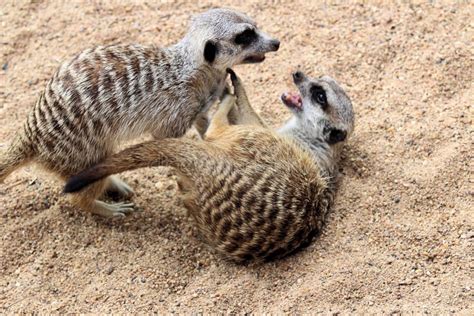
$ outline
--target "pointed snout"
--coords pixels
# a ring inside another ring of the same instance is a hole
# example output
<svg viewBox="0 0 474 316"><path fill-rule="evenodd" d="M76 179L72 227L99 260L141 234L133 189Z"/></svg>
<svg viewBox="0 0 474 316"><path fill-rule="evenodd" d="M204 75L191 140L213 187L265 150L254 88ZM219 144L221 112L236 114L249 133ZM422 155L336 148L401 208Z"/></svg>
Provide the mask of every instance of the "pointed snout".
<svg viewBox="0 0 474 316"><path fill-rule="evenodd" d="M292 74L294 83L297 85L298 84L305 80L306 77L304 73L298 70Z"/></svg>
<svg viewBox="0 0 474 316"><path fill-rule="evenodd" d="M280 46L280 41L277 39L272 39L270 42L271 50L274 51L278 51L278 50Z"/></svg>
<svg viewBox="0 0 474 316"><path fill-rule="evenodd" d="M280 46L280 41L277 39L272 37L266 33L261 31L259 31L259 34L263 40L264 45L266 50L274 52L274 51L278 51L278 50Z"/></svg>

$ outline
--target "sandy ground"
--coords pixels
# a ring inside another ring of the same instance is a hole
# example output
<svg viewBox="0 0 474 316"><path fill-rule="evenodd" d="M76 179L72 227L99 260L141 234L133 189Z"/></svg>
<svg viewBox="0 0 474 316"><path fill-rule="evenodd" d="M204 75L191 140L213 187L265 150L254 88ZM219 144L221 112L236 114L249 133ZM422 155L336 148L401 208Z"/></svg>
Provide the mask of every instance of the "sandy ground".
<svg viewBox="0 0 474 316"><path fill-rule="evenodd" d="M176 196L176 185L171 170L160 168L127 173L123 177L136 188L134 201L141 211L122 220L104 220L72 208L61 193L61 184L31 166L16 172L0 187L0 313L34 312L237 312L386 313L417 312L474 314L473 142L474 6L467 1L451 4L383 6L375 5L328 5L311 1L228 1L232 5L254 17L261 28L282 40L281 50L261 64L237 67L254 105L271 125L278 127L290 114L277 100L281 92L292 88L290 72L299 66L314 75L329 74L343 83L353 101L357 115L356 132L346 148L342 167L344 176L336 202L323 234L307 249L286 259L266 264L243 266L226 263L202 244ZM0 150L4 149L23 122L40 91L61 61L90 46L107 43L173 43L183 35L189 15L217 5L221 2L172 2L79 1L75 4L64 1L7 1L0 3Z"/></svg>

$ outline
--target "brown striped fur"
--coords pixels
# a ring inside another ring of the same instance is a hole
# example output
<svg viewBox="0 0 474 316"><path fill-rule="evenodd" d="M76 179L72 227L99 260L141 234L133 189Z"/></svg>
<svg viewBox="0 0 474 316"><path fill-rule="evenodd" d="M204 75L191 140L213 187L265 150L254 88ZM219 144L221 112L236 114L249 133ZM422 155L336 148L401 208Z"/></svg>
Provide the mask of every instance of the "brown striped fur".
<svg viewBox="0 0 474 316"><path fill-rule="evenodd" d="M281 257L309 243L312 237L320 230L335 193L335 180L328 170L322 168L315 153L299 139L290 135L281 135L267 128L249 104L242 85L236 75L232 74L235 96L227 95L212 120L204 141L185 139L167 139L148 142L134 146L108 158L103 162L71 178L65 188L65 192L73 192L112 174L138 168L154 166L173 166L179 173L179 186L185 205L207 243L227 258L240 262L251 259L264 260ZM351 114L352 106L344 94L344 104L333 104L334 109L344 105ZM342 123L337 117L333 122L342 127ZM240 125L229 125L229 117L232 122ZM346 126L347 130L352 130L352 126Z"/></svg>
<svg viewBox="0 0 474 316"><path fill-rule="evenodd" d="M213 9L199 15L193 19L187 35L177 44L166 48L138 45L121 45L101 46L85 50L69 61L62 64L41 93L22 130L0 161L0 183L15 169L26 163L34 161L65 179L85 168L89 167L111 155L121 143L149 132L157 139L182 136L200 116L198 129L203 134L207 126L205 115L209 107L221 94L225 84L226 68L261 57L267 52L277 50L279 43L256 28L255 23L244 14L228 9ZM98 182L79 194L72 195L73 203L86 210L105 216L120 216L132 210L131 204L109 204L96 200L107 189L117 192L126 197L134 192L115 176ZM235 38L245 30L252 28L255 35L250 43L244 46L236 43Z"/></svg>

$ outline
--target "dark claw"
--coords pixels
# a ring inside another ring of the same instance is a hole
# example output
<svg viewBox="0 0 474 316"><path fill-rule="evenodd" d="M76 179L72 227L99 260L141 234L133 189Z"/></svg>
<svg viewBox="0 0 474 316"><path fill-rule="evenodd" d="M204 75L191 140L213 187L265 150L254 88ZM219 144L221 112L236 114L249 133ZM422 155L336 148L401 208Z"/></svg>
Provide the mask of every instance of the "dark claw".
<svg viewBox="0 0 474 316"><path fill-rule="evenodd" d="M237 76L233 70L229 68L226 69L226 70L230 75L231 80L233 84L235 84L233 83L237 80Z"/></svg>

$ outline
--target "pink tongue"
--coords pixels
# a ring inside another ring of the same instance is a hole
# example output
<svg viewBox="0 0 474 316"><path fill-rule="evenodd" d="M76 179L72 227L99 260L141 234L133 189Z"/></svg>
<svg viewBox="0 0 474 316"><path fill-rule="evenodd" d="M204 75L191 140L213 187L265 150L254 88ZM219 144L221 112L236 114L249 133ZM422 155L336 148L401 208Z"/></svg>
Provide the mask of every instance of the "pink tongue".
<svg viewBox="0 0 474 316"><path fill-rule="evenodd" d="M288 92L285 97L285 100L288 101L297 106L301 106L302 102L301 96L297 93L293 92Z"/></svg>

